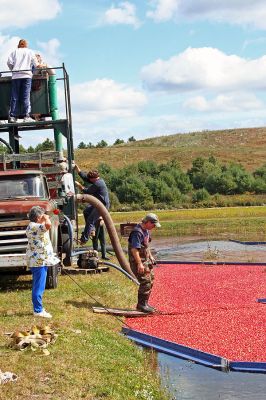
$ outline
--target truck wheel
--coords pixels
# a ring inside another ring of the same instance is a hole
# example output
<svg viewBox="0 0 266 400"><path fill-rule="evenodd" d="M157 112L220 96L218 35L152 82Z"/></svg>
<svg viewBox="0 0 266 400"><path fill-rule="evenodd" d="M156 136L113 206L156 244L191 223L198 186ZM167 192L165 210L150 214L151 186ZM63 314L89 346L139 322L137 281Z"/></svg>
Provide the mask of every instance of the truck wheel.
<svg viewBox="0 0 266 400"><path fill-rule="evenodd" d="M61 269L59 264L53 266L49 266L47 272L46 285L46 289L53 289L57 288L58 284L58 276L60 269Z"/></svg>
<svg viewBox="0 0 266 400"><path fill-rule="evenodd" d="M61 237L62 243L62 252L65 256L63 260L63 265L66 266L71 266L72 264L71 256L72 252L73 243L70 236L69 228L65 220L63 227L62 225L62 233Z"/></svg>

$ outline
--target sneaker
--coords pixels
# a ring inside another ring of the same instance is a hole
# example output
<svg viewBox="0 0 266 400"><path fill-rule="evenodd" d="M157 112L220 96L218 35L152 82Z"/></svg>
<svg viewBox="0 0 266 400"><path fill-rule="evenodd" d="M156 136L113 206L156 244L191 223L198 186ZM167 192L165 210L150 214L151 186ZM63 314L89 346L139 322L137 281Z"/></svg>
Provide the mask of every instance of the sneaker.
<svg viewBox="0 0 266 400"><path fill-rule="evenodd" d="M11 116L10 118L9 116L8 122L11 123L16 123L17 121L17 119L16 118Z"/></svg>
<svg viewBox="0 0 266 400"><path fill-rule="evenodd" d="M35 312L33 313L35 317L51 318L52 318L52 315L49 313L44 309L42 311L38 313L39 312Z"/></svg>
<svg viewBox="0 0 266 400"><path fill-rule="evenodd" d="M28 116L26 116L25 118L24 116L23 122L35 122L35 120Z"/></svg>

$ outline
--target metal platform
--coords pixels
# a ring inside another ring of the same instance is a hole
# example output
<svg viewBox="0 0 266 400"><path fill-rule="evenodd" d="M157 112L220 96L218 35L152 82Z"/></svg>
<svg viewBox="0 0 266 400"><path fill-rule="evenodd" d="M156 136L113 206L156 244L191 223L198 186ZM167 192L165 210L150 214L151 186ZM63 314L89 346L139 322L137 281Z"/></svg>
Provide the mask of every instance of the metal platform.
<svg viewBox="0 0 266 400"><path fill-rule="evenodd" d="M0 123L0 133L4 132L8 132L8 133L12 132L13 129L15 134L17 132L30 131L44 129L58 129L67 139L68 135L68 123L67 119L59 119L57 120L47 120L41 121L23 122L23 120L19 120L15 123L10 123L6 122L4 123Z"/></svg>

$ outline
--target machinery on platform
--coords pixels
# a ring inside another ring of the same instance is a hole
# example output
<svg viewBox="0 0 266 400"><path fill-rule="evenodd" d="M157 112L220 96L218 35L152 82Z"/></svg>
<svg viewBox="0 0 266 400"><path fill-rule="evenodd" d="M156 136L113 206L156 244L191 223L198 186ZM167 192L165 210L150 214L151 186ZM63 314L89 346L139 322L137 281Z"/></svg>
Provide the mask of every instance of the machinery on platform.
<svg viewBox="0 0 266 400"><path fill-rule="evenodd" d="M11 78L10 71L0 72L0 143L6 147L6 152L0 155L0 271L12 271L22 272L27 270L25 255L27 245L26 228L29 222L27 215L32 206L37 205L42 206L52 219L52 227L49 232L54 251L60 260L60 265L49 267L47 277L47 288L56 288L58 283L58 272L65 266L71 266L73 258L88 252L85 248L74 248L74 236L78 227L77 202L84 202L89 203L96 207L104 220L117 258L122 268L110 263L108 265L117 269L138 284L123 253L113 222L107 210L99 200L89 195L76 195L73 172L74 153L69 82L69 77L63 64L62 67L52 68L57 74L50 74L45 70L39 70L33 77L31 97L31 114L34 120L30 122L25 122L19 118L13 123L8 122L9 107L11 90ZM21 135L37 135L44 130L52 130L54 137L54 150L34 153L20 153L20 141ZM57 98L57 83L62 85L60 89L63 99L65 118L59 118ZM88 263L88 258L85 254L82 265Z"/></svg>
<svg viewBox="0 0 266 400"><path fill-rule="evenodd" d="M62 264L70 265L73 242L70 238L70 229L75 229L77 217L75 202L75 190L72 167L74 157L70 99L69 78L64 65L54 69L57 75L50 75L45 71L33 76L31 99L33 122L24 122L18 119L16 123L8 123L8 117L11 87L11 79L10 72L0 72L0 143L6 146L6 152L0 155L0 270L11 270L22 271L26 270L25 251L27 244L25 230L29 222L27 215L32 206L37 205L43 207L50 216L52 221L52 227L50 234L53 247L62 263L54 267L49 267L46 287L53 288L57 286L57 276ZM31 153L20 153L20 137L26 135L40 135L41 130L52 130L54 134L54 151ZM64 98L65 115L63 119L59 118L57 99L57 81L61 81ZM65 141L64 147L66 154L63 153L63 139Z"/></svg>

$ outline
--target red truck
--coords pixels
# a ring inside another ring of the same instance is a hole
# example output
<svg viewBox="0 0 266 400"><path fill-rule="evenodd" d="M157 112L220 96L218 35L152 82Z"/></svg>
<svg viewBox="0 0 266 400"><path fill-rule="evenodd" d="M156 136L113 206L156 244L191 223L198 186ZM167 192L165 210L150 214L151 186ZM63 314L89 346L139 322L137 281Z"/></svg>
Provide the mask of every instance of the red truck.
<svg viewBox="0 0 266 400"><path fill-rule="evenodd" d="M52 244L55 252L61 260L60 264L54 267L49 267L47 282L47 288L56 288L58 281L58 273L63 265L71 265L73 229L75 229L76 220L75 191L72 164L74 158L69 87L69 78L64 66L56 68L56 75L40 74L33 77L33 90L31 94L32 116L36 119L32 122L22 122L18 119L16 123L8 123L8 114L11 84L10 72L4 70L0 75L0 144L7 149L0 156L0 271L12 271L23 272L27 270L25 256L27 241L25 230L29 222L27 215L32 206L38 205L44 208L51 217L52 221L52 227L50 233ZM36 135L41 130L49 130L54 132L54 151L32 153L20 153L20 139L22 135ZM58 114L57 99L57 80L63 85L65 112L64 118L60 119Z"/></svg>

